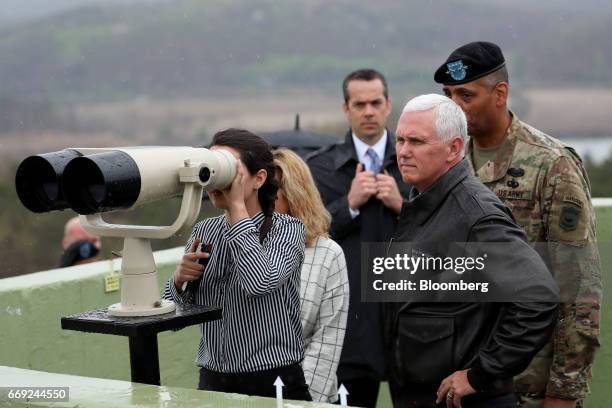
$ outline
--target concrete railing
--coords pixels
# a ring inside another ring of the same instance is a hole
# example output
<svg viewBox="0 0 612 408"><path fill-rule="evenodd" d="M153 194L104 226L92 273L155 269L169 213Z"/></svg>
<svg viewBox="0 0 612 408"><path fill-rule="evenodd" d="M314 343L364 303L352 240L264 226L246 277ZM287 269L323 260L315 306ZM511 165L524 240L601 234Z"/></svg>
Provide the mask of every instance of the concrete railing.
<svg viewBox="0 0 612 408"><path fill-rule="evenodd" d="M276 400L271 398L247 397L243 395L201 391L167 386L157 386L133 383L124 381L58 374L0 366L0 387L13 387L17 390L27 387L44 387L48 389L52 387L67 387L67 402L52 402L42 401L23 403L15 402L11 403L11 407L50 407L125 408L131 407L148 408L168 407L229 408L269 408L276 407ZM287 401L284 407L299 408L331 408L335 405L297 401ZM2 399L0 395L0 404L2 407Z"/></svg>
<svg viewBox="0 0 612 408"><path fill-rule="evenodd" d="M592 201L593 206L597 208L608 207L612 207L612 198L593 198Z"/></svg>
<svg viewBox="0 0 612 408"><path fill-rule="evenodd" d="M121 260L105 261L2 279L0 283L0 365L69 374L112 379L130 380L128 341L127 337L61 330L60 317L108 306L121 300L119 291L105 293L105 277L120 270ZM192 326L176 332L163 332L158 335L160 360L161 383L165 385L192 388L197 385L197 372L194 360L200 334L197 326ZM172 273L182 254L182 247L154 253L161 287Z"/></svg>

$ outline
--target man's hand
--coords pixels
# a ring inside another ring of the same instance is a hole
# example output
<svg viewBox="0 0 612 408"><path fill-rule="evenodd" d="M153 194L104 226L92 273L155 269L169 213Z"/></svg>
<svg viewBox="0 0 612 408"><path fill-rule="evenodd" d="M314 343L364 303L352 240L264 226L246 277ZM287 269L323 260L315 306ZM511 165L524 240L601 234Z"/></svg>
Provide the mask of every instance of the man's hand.
<svg viewBox="0 0 612 408"><path fill-rule="evenodd" d="M373 172L364 170L363 164L358 163L356 169L355 176L352 181L350 190L348 194L348 200L349 208L356 210L358 209L370 199L370 197L376 194L376 178Z"/></svg>
<svg viewBox="0 0 612 408"><path fill-rule="evenodd" d="M546 397L544 401L543 408L575 408L576 406L576 400L561 399L549 397Z"/></svg>
<svg viewBox="0 0 612 408"><path fill-rule="evenodd" d="M446 404L447 408L461 408L461 398L468 395L476 393L476 391L469 383L467 376L467 369L465 370L457 371L447 377L442 381L436 394L437 395L436 404L440 403L446 399Z"/></svg>
<svg viewBox="0 0 612 408"><path fill-rule="evenodd" d="M384 173L376 175L376 187L377 189L376 198L383 202L383 204L397 214L399 214L403 203L403 199L400 193L396 180L385 169Z"/></svg>

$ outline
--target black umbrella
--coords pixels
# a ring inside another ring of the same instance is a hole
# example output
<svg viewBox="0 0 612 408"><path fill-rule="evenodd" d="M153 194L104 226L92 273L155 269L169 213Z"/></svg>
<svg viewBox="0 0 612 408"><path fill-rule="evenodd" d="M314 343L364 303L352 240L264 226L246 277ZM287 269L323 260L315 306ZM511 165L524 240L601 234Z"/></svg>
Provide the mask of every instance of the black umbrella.
<svg viewBox="0 0 612 408"><path fill-rule="evenodd" d="M323 147L339 142L338 138L328 135L324 135L306 131L300 129L300 121L299 114L296 114L294 129L281 131L269 132L258 132L257 134L269 143L272 148L286 147L292 150L303 158L315 151ZM208 200L208 194L203 194L203 200Z"/></svg>
<svg viewBox="0 0 612 408"><path fill-rule="evenodd" d="M300 119L298 113L295 119L295 129L270 132L262 132L258 134L267 141L273 148L284 147L289 148L293 150L302 157L304 157L322 147L337 143L338 139L334 136L318 134L300 129Z"/></svg>

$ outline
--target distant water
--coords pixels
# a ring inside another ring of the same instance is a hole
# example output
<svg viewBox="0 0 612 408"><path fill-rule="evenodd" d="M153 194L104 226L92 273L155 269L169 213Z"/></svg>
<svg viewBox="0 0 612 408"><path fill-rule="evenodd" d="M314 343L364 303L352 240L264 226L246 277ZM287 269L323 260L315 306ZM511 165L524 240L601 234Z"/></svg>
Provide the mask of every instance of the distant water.
<svg viewBox="0 0 612 408"><path fill-rule="evenodd" d="M612 154L612 136L604 137L593 138L591 137L579 138L561 139L566 143L572 146L584 160L588 154L594 162L599 163L603 161Z"/></svg>

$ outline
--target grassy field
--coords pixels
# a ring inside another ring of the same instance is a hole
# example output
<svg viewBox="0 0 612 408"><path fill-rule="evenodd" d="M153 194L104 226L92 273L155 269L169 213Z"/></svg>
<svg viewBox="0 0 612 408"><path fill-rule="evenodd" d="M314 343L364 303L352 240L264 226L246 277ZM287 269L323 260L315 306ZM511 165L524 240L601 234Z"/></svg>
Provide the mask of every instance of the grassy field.
<svg viewBox="0 0 612 408"><path fill-rule="evenodd" d="M28 154L60 149L69 146L91 147L148 144L178 145L183 144L194 145L204 143L218 130L230 127L242 127L257 131L269 131L293 128L295 113L301 114L301 125L303 129L342 135L346 128L346 120L341 110L342 100L340 88L336 94L316 89L298 89L278 93L211 96L203 99L187 98L151 98L145 97L113 102L54 106L54 110L63 118L69 118L73 126L67 129L53 129L18 131L0 134L0 156L4 159L18 158ZM612 100L612 89L575 88L561 89L523 89L517 84L511 92L510 107L517 111L520 117L532 125L557 137L570 136L574 138L587 135L612 135L612 117L608 113ZM394 131L399 113L407 100L419 93L441 91L436 84L424 84L419 89L409 88L400 83L390 85L394 112L387 125Z"/></svg>

